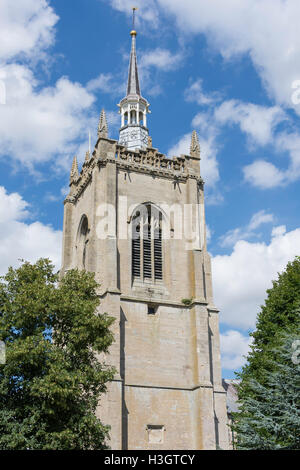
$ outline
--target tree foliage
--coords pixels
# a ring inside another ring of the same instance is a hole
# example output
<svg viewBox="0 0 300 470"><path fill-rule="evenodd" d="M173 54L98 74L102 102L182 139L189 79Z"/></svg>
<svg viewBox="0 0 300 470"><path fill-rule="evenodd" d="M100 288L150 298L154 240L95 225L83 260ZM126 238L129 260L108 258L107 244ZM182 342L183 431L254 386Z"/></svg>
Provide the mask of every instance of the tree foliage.
<svg viewBox="0 0 300 470"><path fill-rule="evenodd" d="M300 444L300 365L299 355L294 355L294 346L299 340L299 334L283 335L281 342L274 351L277 361L271 361L273 372L265 372L264 386L255 379L248 380L248 387L253 392L243 399L239 413L235 415L236 424L233 428L237 434L237 444L239 449L282 450L300 450Z"/></svg>
<svg viewBox="0 0 300 470"><path fill-rule="evenodd" d="M95 291L97 286L93 274L74 270L68 271L60 283L49 260L41 259L36 264L24 263L17 269L10 269L0 282L0 340L4 341L6 346L6 364L0 367L0 449L32 449L37 450L52 449L106 449L105 441L108 435L108 428L102 424L95 414L100 394L106 392L106 383L113 378L114 370L99 361L99 353L106 353L113 340L112 334L109 329L114 319L96 312L100 301Z"/></svg>
<svg viewBox="0 0 300 470"><path fill-rule="evenodd" d="M253 341L250 352L247 358L247 363L238 375L241 381L238 390L240 405L240 411L235 417L235 428L240 448L281 448L299 445L299 441L285 435L284 427L289 433L288 416L290 412L292 421L299 412L299 389L295 389L295 373L299 374L299 370L291 360L291 338L299 338L300 332L300 257L296 257L295 261L288 263L284 272L278 275L278 279L273 282L273 287L267 291L267 298L258 316L256 330L252 333Z"/></svg>

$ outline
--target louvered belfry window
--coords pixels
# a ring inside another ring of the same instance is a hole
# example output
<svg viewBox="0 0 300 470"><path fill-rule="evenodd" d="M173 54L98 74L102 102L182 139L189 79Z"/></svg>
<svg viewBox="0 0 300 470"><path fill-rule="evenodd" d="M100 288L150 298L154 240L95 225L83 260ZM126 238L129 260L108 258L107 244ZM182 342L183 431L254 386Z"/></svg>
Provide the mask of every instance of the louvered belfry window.
<svg viewBox="0 0 300 470"><path fill-rule="evenodd" d="M149 205L142 205L136 211L132 221L133 236L132 239L132 273L134 279L148 280L153 282L164 279L163 278L162 245L162 215L160 211L153 206Z"/></svg>
<svg viewBox="0 0 300 470"><path fill-rule="evenodd" d="M140 261L141 249L140 245L141 241L140 236L140 226L136 226L136 237L133 237L132 242L132 267L133 277L138 278L140 278L141 269L140 268Z"/></svg>

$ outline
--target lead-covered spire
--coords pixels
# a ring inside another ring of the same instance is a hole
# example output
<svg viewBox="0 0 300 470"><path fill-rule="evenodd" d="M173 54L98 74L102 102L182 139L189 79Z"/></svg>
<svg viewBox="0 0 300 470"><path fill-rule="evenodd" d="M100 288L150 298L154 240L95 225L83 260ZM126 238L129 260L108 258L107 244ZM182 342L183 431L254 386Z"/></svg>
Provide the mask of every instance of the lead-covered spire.
<svg viewBox="0 0 300 470"><path fill-rule="evenodd" d="M137 32L134 30L131 31L132 43L131 48L129 68L128 81L127 92L127 96L130 95L137 95L141 96L139 81L138 72L137 60L136 51L136 40Z"/></svg>

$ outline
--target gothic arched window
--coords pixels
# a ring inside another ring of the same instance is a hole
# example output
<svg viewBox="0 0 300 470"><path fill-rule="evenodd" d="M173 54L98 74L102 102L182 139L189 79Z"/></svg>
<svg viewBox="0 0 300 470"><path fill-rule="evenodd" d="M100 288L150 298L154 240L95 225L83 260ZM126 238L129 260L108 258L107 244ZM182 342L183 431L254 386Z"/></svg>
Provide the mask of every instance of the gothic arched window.
<svg viewBox="0 0 300 470"><path fill-rule="evenodd" d="M162 241L162 214L155 206L148 204L139 206L132 219L132 271L133 279L147 280L155 282L163 279Z"/></svg>

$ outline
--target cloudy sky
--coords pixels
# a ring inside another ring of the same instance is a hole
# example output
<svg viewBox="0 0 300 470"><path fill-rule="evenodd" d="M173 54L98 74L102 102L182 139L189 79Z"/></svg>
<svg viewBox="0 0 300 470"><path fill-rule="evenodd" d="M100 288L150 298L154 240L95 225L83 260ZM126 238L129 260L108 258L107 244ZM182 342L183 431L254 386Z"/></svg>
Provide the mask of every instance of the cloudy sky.
<svg viewBox="0 0 300 470"><path fill-rule="evenodd" d="M216 305L221 309L220 317L224 377L233 377L248 349L249 333L255 326L255 318L273 278L300 252L299 190L300 170L300 41L299 29L300 0L136 0L138 11L138 54L142 92L151 104L152 113L148 123L154 146L170 156L188 152L191 131L198 130L202 151L201 171L206 183L206 213L210 236L209 249L213 259L213 276ZM33 261L42 256L50 257L58 268L60 264L63 199L67 192L70 164L75 153L81 162L88 147L89 129L95 142L98 116L102 106L107 110L111 138L118 138L119 119L116 104L124 96L129 57L132 0L0 0L0 275L21 258Z"/></svg>

